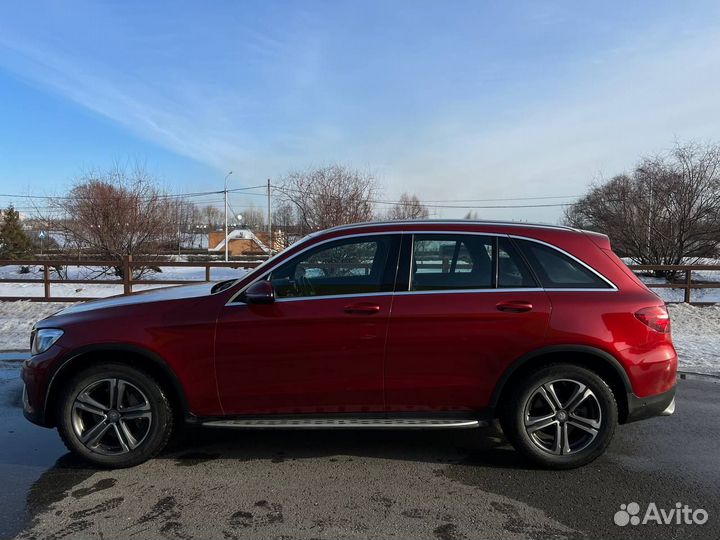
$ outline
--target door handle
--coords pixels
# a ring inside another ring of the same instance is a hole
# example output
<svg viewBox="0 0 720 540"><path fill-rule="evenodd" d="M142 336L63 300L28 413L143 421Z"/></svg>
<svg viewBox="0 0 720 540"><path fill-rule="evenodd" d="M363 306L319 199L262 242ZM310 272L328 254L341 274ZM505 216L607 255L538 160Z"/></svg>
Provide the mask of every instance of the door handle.
<svg viewBox="0 0 720 540"><path fill-rule="evenodd" d="M532 303L525 301L502 301L496 304L496 309L500 311L506 312L517 313L527 312L531 311L533 307Z"/></svg>
<svg viewBox="0 0 720 540"><path fill-rule="evenodd" d="M374 314L380 312L380 305L368 302L359 302L361 303L356 303L345 306L344 311L349 314Z"/></svg>

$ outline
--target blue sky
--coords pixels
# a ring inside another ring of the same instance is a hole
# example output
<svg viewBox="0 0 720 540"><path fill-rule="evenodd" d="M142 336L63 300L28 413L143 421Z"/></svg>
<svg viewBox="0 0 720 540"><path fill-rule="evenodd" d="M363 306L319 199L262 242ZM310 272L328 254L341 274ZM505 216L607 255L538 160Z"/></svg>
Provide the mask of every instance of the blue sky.
<svg viewBox="0 0 720 540"><path fill-rule="evenodd" d="M460 1L318 2L68 2L2 2L0 13L0 194L61 194L84 168L108 166L113 160L141 160L174 192L221 189L225 172L233 170L232 187L256 185L293 169L336 162L371 171L379 177L383 200L393 200L404 190L429 200L580 195L591 181L629 169L640 155L668 148L676 140L720 141L720 4L716 2L464 2ZM561 211L557 208L479 210L481 217L557 221ZM438 217L460 217L466 209L436 209ZM252 198L235 196L235 206L249 205Z"/></svg>

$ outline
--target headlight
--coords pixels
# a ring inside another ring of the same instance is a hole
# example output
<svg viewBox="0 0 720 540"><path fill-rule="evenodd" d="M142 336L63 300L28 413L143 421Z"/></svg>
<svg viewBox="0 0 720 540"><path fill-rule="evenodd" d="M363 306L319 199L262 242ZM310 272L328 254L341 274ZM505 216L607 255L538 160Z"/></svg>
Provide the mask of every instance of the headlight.
<svg viewBox="0 0 720 540"><path fill-rule="evenodd" d="M40 329L35 331L31 347L31 354L34 355L40 354L46 351L65 333L59 329Z"/></svg>

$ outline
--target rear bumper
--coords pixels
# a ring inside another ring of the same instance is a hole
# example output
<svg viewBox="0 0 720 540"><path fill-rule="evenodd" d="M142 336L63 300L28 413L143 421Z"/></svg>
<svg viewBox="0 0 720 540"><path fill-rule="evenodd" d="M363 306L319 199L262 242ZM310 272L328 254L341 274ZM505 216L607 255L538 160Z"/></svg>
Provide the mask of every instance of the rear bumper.
<svg viewBox="0 0 720 540"><path fill-rule="evenodd" d="M628 393L627 397L628 413L624 423L632 422L649 418L656 416L665 416L673 414L675 409L675 395L676 389L674 385L670 390L659 394L640 398L633 393Z"/></svg>

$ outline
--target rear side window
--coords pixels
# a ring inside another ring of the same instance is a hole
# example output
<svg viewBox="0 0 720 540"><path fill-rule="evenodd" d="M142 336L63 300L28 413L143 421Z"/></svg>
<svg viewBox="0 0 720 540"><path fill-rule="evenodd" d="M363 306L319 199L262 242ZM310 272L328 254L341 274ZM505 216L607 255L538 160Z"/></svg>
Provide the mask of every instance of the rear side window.
<svg viewBox="0 0 720 540"><path fill-rule="evenodd" d="M610 288L610 285L583 265L553 248L539 243L527 240L516 240L535 272L544 288L582 288Z"/></svg>
<svg viewBox="0 0 720 540"><path fill-rule="evenodd" d="M411 277L411 291L472 289L488 289L494 287L494 238L476 235L429 234L427 235L416 235L414 240Z"/></svg>

